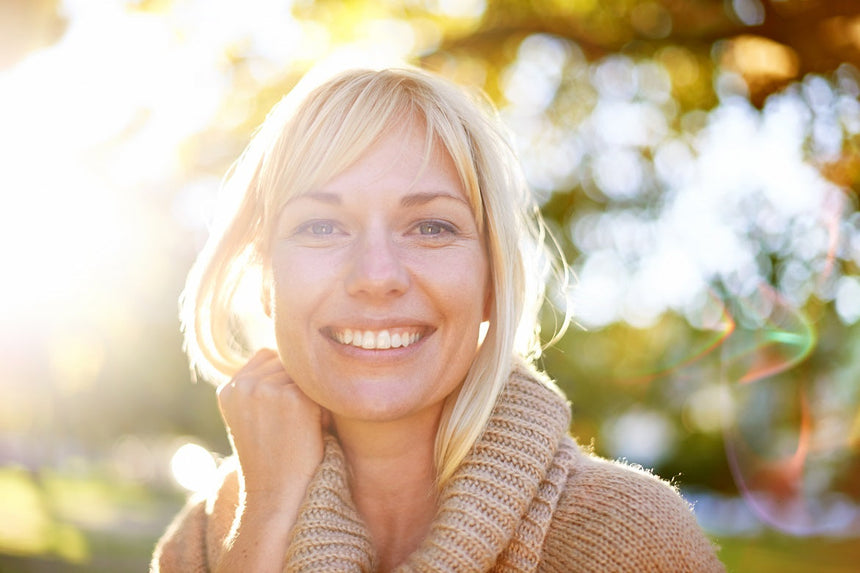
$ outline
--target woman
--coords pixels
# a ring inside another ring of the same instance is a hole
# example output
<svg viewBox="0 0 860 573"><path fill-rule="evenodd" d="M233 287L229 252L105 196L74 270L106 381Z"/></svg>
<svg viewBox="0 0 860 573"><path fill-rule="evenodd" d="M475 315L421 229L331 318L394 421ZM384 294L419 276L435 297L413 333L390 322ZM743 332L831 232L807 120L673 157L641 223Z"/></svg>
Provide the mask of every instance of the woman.
<svg viewBox="0 0 860 573"><path fill-rule="evenodd" d="M515 159L492 115L457 88L430 74L412 70L346 71L303 97L293 94L276 107L227 181L242 194L230 217L216 229L189 277L182 308L187 350L197 371L218 382L218 402L235 452L216 491L191 500L156 547L152 571L533 571L717 571L723 569L687 505L672 488L652 475L584 454L568 435L569 405L553 384L529 365L544 274L531 263L548 260L540 249L537 217ZM245 351L255 345L232 311L240 283L253 268L262 275L260 299L278 350Z"/></svg>

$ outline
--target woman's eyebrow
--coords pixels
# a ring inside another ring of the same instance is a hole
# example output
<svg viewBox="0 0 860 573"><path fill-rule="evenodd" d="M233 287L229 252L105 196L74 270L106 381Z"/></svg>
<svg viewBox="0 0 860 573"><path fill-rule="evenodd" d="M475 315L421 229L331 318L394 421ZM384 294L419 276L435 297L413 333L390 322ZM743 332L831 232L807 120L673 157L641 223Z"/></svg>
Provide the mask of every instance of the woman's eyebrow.
<svg viewBox="0 0 860 573"><path fill-rule="evenodd" d="M471 208L467 200L458 194L445 191L433 191L429 192L421 192L411 193L401 198L400 202L402 207L408 208L427 204L435 200L444 199L455 200L470 208ZM339 205L343 202L340 194L336 193L321 191L310 191L295 197L287 202L290 203L302 200L309 200L334 205Z"/></svg>
<svg viewBox="0 0 860 573"><path fill-rule="evenodd" d="M448 192L441 191L439 192L428 192L412 193L405 196L401 199L401 206L406 207L411 207L426 204L440 198L447 199L452 199L461 202L469 208L469 204L462 196Z"/></svg>
<svg viewBox="0 0 860 573"><path fill-rule="evenodd" d="M296 197L292 200L310 199L329 204L338 204L342 203L341 197L337 194L328 192L318 191L310 191Z"/></svg>

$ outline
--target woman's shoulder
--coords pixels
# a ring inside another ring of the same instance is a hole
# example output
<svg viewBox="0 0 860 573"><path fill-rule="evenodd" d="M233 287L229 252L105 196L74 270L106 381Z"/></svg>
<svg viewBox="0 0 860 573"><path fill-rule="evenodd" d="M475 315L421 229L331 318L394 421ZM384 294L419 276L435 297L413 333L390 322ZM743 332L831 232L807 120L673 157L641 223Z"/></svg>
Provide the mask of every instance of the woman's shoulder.
<svg viewBox="0 0 860 573"><path fill-rule="evenodd" d="M569 474L565 496L573 500L591 499L596 503L605 503L608 509L615 509L616 503L621 508L627 508L645 502L657 511L665 506L674 510L683 509L685 515L692 512L690 505L680 496L676 487L640 466L620 461L615 461L600 457L569 438L564 445L575 452L575 468Z"/></svg>
<svg viewBox="0 0 860 573"><path fill-rule="evenodd" d="M601 458L581 449L571 439L562 446L571 449L575 460L558 503L544 548L544 556L549 564L554 558L562 569L577 565L576 570L621 570L724 571L723 567L717 558L715 549L697 523L690 504L684 500L674 486L642 468Z"/></svg>
<svg viewBox="0 0 860 573"><path fill-rule="evenodd" d="M156 545L149 573L198 572L205 572L209 570L208 564L216 562L220 549L230 530L239 501L239 487L237 465L235 458L226 458L220 466L217 478L209 489L193 494L182 509L175 517Z"/></svg>

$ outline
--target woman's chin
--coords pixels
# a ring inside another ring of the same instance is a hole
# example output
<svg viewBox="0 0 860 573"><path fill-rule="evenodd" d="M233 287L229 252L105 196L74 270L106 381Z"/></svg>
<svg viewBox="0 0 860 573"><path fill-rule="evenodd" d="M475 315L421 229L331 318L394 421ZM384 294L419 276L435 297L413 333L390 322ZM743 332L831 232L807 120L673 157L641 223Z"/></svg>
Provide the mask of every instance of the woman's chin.
<svg viewBox="0 0 860 573"><path fill-rule="evenodd" d="M328 408L335 420L376 424L425 420L429 417L436 419L441 411L443 402L428 404L423 401L406 397L399 397L390 392L386 394L375 395L371 392L365 392L351 397L338 400Z"/></svg>

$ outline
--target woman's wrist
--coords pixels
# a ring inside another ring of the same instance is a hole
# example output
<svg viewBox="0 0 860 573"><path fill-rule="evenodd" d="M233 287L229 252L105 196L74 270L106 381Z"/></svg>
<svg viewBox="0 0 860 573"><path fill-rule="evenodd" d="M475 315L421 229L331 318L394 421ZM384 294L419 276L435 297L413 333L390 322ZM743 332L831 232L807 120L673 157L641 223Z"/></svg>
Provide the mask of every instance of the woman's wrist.
<svg viewBox="0 0 860 573"><path fill-rule="evenodd" d="M291 516L293 522L304 497L304 488L300 491L277 493L271 491L261 490L244 492L240 506L242 514L263 520L269 521L286 520Z"/></svg>
<svg viewBox="0 0 860 573"><path fill-rule="evenodd" d="M224 551L216 569L217 573L230 573L242 571L280 571L279 564L283 562L290 535L297 519L301 496L279 495L264 491L243 492L242 499L237 508L232 529L225 542Z"/></svg>

